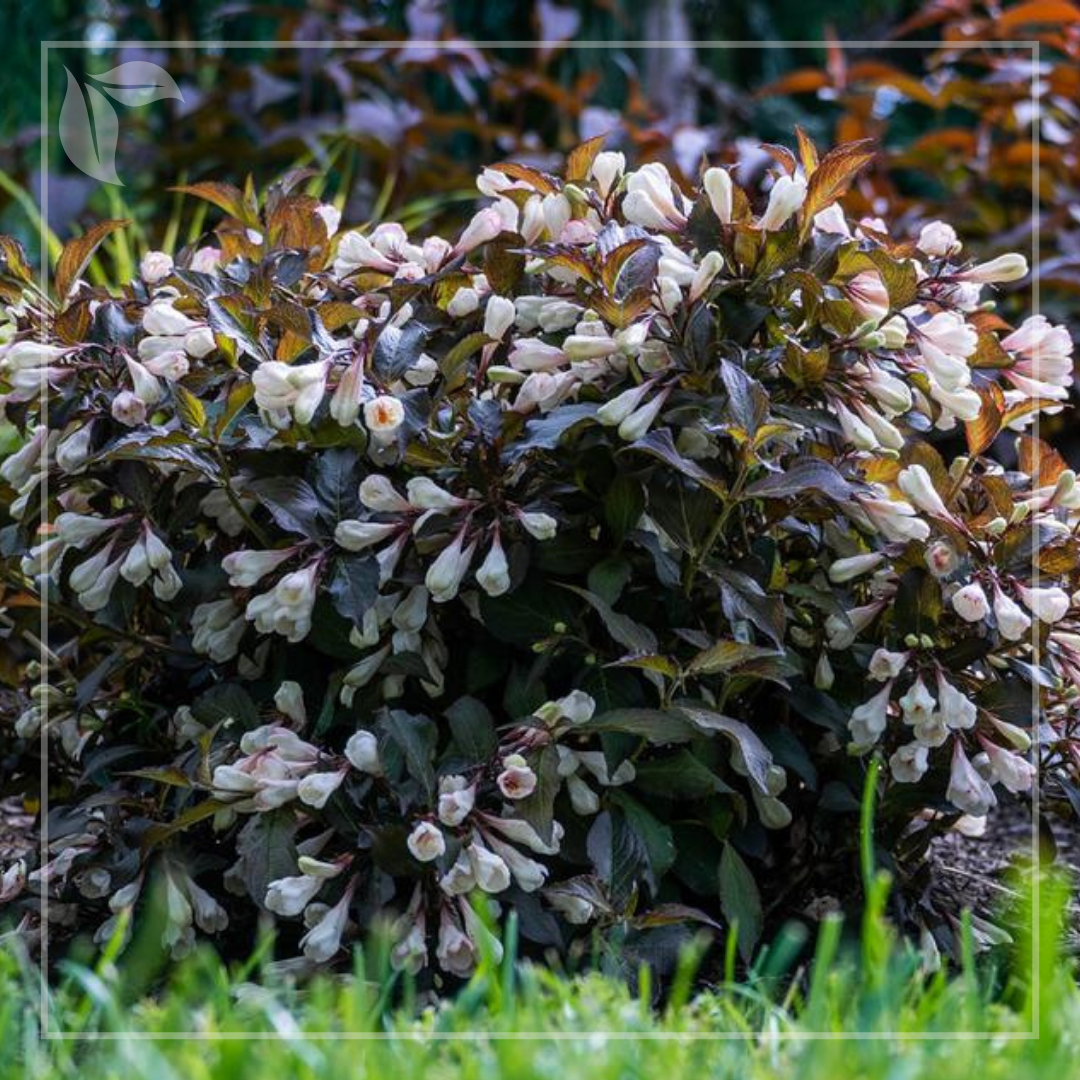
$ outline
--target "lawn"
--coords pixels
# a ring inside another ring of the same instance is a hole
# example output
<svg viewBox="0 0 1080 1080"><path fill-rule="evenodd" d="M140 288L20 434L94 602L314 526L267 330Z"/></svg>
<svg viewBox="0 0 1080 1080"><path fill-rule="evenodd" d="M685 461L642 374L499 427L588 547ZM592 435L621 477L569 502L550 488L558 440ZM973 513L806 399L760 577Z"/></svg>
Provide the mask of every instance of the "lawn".
<svg viewBox="0 0 1080 1080"><path fill-rule="evenodd" d="M959 928L964 962L954 971L926 972L926 957L894 935L881 911L883 888L859 928L826 919L810 959L804 937L791 930L760 953L750 974L697 991L694 977L702 957L687 956L679 976L660 993L645 976L636 987L596 972L569 977L515 959L513 923L509 925L503 962L485 961L461 993L433 1006L391 972L377 943L355 957L355 977L293 983L269 962L271 941L247 965L228 967L210 950L192 956L151 993L138 947L119 961L107 953L89 967L69 962L50 999L49 1022L53 1030L92 1038L39 1040L37 970L10 949L0 959L0 1076L236 1080L251 1077L386 1078L589 1077L598 1080L632 1077L843 1077L947 1080L1071 1076L1080 1050L1080 993L1072 967L1056 948L1065 889L1046 880L1041 889L1038 948L1022 936L1006 954L975 954L970 926Z"/></svg>

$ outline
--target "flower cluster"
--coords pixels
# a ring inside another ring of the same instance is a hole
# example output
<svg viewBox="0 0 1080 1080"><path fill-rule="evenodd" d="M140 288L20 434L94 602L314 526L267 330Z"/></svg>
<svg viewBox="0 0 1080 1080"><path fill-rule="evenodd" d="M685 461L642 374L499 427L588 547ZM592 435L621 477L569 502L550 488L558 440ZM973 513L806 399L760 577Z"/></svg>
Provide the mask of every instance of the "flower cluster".
<svg viewBox="0 0 1080 1080"><path fill-rule="evenodd" d="M140 279L110 292L78 280L91 240L60 261L56 300L39 293L7 240L0 389L24 442L0 467L13 523L4 549L23 588L56 599L69 645L44 657L45 673L14 727L23 740L47 724L65 794L53 863L4 874L7 902L29 904L35 889L107 920L135 904L153 873L165 878L168 946L183 951L196 929L213 934L248 903L276 915L304 964L325 963L377 921L392 927L395 966L467 975L483 948L499 949L487 918L514 907L527 943L566 949L582 925L653 950L678 944L656 927L696 920L712 924L760 905L800 846L845 848L868 754L888 759L881 813L890 833L943 827L1029 788L1040 765L1032 734L1075 769L1080 649L1080 493L1073 470L1028 428L1070 399L1072 341L1039 315L1015 320L993 291L1028 272L1020 254L972 263L946 222L899 236L880 218L848 219L838 200L874 149L853 143L820 155L800 132L799 156L771 146L778 169L763 197L744 190L725 167L706 168L695 190L682 190L659 163L633 170L594 140L573 153L563 178L512 162L485 169L477 184L485 202L455 238L413 238L397 223L341 233L333 210L279 183L261 200L219 184L205 189L225 212L214 247L146 258Z"/></svg>

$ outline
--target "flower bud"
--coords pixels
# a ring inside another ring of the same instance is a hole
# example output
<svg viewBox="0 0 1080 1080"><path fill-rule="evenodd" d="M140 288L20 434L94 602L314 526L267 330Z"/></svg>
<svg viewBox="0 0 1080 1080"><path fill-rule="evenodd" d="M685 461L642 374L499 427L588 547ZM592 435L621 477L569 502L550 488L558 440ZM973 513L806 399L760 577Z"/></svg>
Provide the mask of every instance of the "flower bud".
<svg viewBox="0 0 1080 1080"><path fill-rule="evenodd" d="M470 565L476 546L475 541L465 546L465 530L463 529L440 554L429 568L425 577L425 584L435 603L444 603L456 596L462 580Z"/></svg>
<svg viewBox="0 0 1080 1080"><path fill-rule="evenodd" d="M758 223L758 228L764 231L774 231L780 229L796 211L800 209L806 199L807 183L803 179L782 174L775 182L770 190L767 208Z"/></svg>
<svg viewBox="0 0 1080 1080"><path fill-rule="evenodd" d="M378 750L378 742L376 736L370 731L362 729L355 732L348 740L345 746L344 753L351 765L359 771L374 776L381 776L383 772Z"/></svg>
<svg viewBox="0 0 1080 1080"><path fill-rule="evenodd" d="M154 285L167 278L173 271L173 258L165 252L159 251L150 251L145 254L140 262L140 275L147 284Z"/></svg>
<svg viewBox="0 0 1080 1080"><path fill-rule="evenodd" d="M489 597L496 597L505 594L510 588L510 580L508 563L497 531L488 554L476 572L476 581Z"/></svg>
<svg viewBox="0 0 1080 1080"><path fill-rule="evenodd" d="M713 211L721 223L730 224L732 220L733 208L733 187L730 174L726 168L713 167L706 170L704 174L702 183L710 205Z"/></svg>

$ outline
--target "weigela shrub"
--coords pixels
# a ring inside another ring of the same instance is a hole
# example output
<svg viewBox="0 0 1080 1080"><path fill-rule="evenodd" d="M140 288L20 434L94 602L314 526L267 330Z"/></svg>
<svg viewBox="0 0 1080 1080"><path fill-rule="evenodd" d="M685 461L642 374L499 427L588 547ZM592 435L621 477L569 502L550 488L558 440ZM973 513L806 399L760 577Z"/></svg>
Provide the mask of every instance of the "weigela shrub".
<svg viewBox="0 0 1080 1080"><path fill-rule="evenodd" d="M108 935L157 870L165 884L166 942L175 952L268 910L305 962L326 962L377 920L392 926L395 965L467 975L491 930L478 911L516 912L526 941L563 950L593 931L621 959L669 956L687 925L738 920L743 950L752 948L763 914L821 867L841 894L868 756L886 759L879 838L901 867L915 865L933 831L1032 786L1034 726L1057 765L1069 760L1079 664L1075 474L1028 429L1039 413L1063 409L1072 379L1072 341L1038 315L1011 324L994 311L994 286L1028 273L1018 253L973 265L947 222L895 237L884 220L848 221L838 200L873 148L846 144L821 157L800 133L800 158L771 147L778 173L763 199L711 167L696 191L681 191L658 163L627 172L623 156L588 143L570 156L564 180L515 163L493 166L478 179L485 203L456 238L411 238L396 223L340 233L336 213L283 181L264 196L211 183L187 189L225 211L212 245L144 258L141 277L110 292L80 279L95 244L121 223L106 223L67 247L56 270L56 301L38 292L15 244L4 242L9 322L3 361L7 411L26 441L2 466L15 522L4 531L10 578L50 599L56 633L42 686L13 725L27 741L46 723L52 781L48 865L9 867L3 897L28 911L47 888L58 919ZM1008 431L1019 441L1019 465L1006 470L984 452Z"/></svg>

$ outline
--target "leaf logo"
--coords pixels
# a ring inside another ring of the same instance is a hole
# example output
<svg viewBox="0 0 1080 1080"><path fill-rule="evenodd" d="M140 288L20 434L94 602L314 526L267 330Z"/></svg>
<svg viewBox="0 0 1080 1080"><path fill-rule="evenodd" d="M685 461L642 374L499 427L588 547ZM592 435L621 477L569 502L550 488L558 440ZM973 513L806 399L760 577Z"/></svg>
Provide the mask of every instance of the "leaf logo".
<svg viewBox="0 0 1080 1080"><path fill-rule="evenodd" d="M100 90L89 82L82 86L66 67L67 86L59 118L59 138L66 154L79 170L105 183L124 186L116 172L115 159L119 130L117 113L105 94L126 106L139 107L164 98L184 99L173 78L159 66L148 61L129 61L91 78L102 86Z"/></svg>

